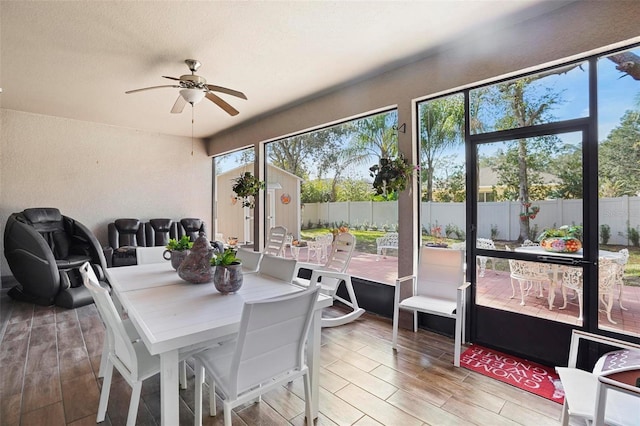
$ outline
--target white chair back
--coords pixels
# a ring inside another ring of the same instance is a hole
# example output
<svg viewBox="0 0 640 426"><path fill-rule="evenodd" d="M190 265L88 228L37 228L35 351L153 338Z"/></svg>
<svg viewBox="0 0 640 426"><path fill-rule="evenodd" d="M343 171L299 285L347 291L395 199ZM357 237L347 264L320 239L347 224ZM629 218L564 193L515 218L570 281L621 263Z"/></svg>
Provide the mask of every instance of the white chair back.
<svg viewBox="0 0 640 426"><path fill-rule="evenodd" d="M285 258L264 254L259 264L258 273L261 275L265 275L288 282L292 282L297 271L297 260Z"/></svg>
<svg viewBox="0 0 640 426"><path fill-rule="evenodd" d="M345 272L348 267L355 248L356 240L355 236L350 233L340 233L335 238L332 245L331 251L323 268L339 272Z"/></svg>
<svg viewBox="0 0 640 426"><path fill-rule="evenodd" d="M423 246L420 253L418 276L416 282L416 290L415 295L420 296L435 297L455 302L457 299L457 288L464 284L464 251L451 249L429 247Z"/></svg>
<svg viewBox="0 0 640 426"><path fill-rule="evenodd" d="M258 271L261 261L262 257L262 253L246 248L238 248L236 255L242 262L242 268L244 272L253 272Z"/></svg>
<svg viewBox="0 0 640 426"><path fill-rule="evenodd" d="M287 234L287 229L283 226L275 226L270 229L269 232L263 253L267 255L275 256L279 256L283 254L285 241Z"/></svg>
<svg viewBox="0 0 640 426"><path fill-rule="evenodd" d="M114 355L112 360L115 364L119 364L131 373L131 377L134 381L138 379L138 365L136 352L123 324L122 320L108 292L105 288L101 287L95 274L89 263L85 263L79 270L83 279L83 283L90 292L101 317L106 327L107 339L107 343L110 347L110 353Z"/></svg>
<svg viewBox="0 0 640 426"><path fill-rule="evenodd" d="M246 303L243 310L236 348L229 374L230 379L229 388L232 397L292 370L300 371L306 366L304 350L315 304L318 298L319 286L313 286L306 290L282 297Z"/></svg>

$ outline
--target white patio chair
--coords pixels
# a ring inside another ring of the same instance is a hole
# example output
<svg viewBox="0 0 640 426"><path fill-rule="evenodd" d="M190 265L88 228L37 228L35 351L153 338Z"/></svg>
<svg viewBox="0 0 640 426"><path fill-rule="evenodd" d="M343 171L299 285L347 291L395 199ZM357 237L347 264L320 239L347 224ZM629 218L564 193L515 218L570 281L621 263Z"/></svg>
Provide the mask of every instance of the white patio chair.
<svg viewBox="0 0 640 426"><path fill-rule="evenodd" d="M616 285L616 281L619 265L612 259L600 257L598 263L598 273L599 277L598 284L599 301L603 303L608 321L614 324L617 324L611 318L611 312ZM578 301L578 305L579 313L578 320L583 320L583 272L582 268L571 267L567 266L561 266L562 276L562 283L563 306L559 309L565 309L568 302L566 290L574 290Z"/></svg>
<svg viewBox="0 0 640 426"><path fill-rule="evenodd" d="M563 408L561 422L562 426L568 426L570 417L578 417L593 426L615 425L620 426L640 425L640 388L614 380L612 374L624 370L624 368L605 371L601 371L606 354L597 362L593 372L587 372L576 368L581 339L635 351L640 351L640 345L573 329L570 347L568 367L556 367L565 393L565 400Z"/></svg>
<svg viewBox="0 0 640 426"><path fill-rule="evenodd" d="M319 235L315 237L314 241L309 241L307 244L307 261L310 261L311 256L314 255L317 263L322 263L323 259L327 259L334 237L332 233L327 234Z"/></svg>
<svg viewBox="0 0 640 426"><path fill-rule="evenodd" d="M334 241L326 263L321 268L313 270L310 280L297 277L294 282L305 286L309 286L318 283L320 284L322 293L330 296L335 300L339 301L352 309L350 312L335 318L322 318L322 327L330 327L339 326L355 320L365 313L365 310L359 307L351 279L350 275L346 273L356 245L356 238L350 233L341 233L336 236ZM343 280L350 300L347 300L337 295L338 287Z"/></svg>
<svg viewBox="0 0 640 426"><path fill-rule="evenodd" d="M257 272L259 268L262 258L263 254L248 248L238 248L236 255L242 262L242 269L243 273L250 273Z"/></svg>
<svg viewBox="0 0 640 426"><path fill-rule="evenodd" d="M270 229L268 235L263 252L263 254L274 256L282 256L284 253L284 247L285 241L287 234L287 229L283 226L275 226Z"/></svg>
<svg viewBox="0 0 640 426"><path fill-rule="evenodd" d="M522 242L521 247L535 247L541 245L537 242L535 242L528 239L527 239Z"/></svg>
<svg viewBox="0 0 640 426"><path fill-rule="evenodd" d="M319 290L317 285L303 291L282 297L245 303L237 339L219 345L194 355L196 376L195 383L195 426L202 425L202 385L205 374L211 378L210 395L217 393L223 401L224 422L225 426L232 426L231 409L256 399L273 388L292 381L301 376L304 380L305 406L306 419L311 419L311 392L308 368L305 361L305 344ZM215 397L209 397L212 404L210 412L215 415Z"/></svg>
<svg viewBox="0 0 640 426"><path fill-rule="evenodd" d="M295 259L284 258L265 254L263 255L258 268L258 274L268 276L288 282L292 282L298 270L297 263Z"/></svg>
<svg viewBox="0 0 640 426"><path fill-rule="evenodd" d="M625 267L628 262L629 256L629 249L622 249L618 252L620 257L617 260L619 267L616 274L616 284L618 288L618 299L619 305L622 310L629 310L623 306L622 301L624 286L624 273Z"/></svg>
<svg viewBox="0 0 640 426"><path fill-rule="evenodd" d="M454 365L460 367L461 344L465 341L464 330L466 303L466 291L471 283L465 282L464 269L464 252L460 250L426 247L421 247L418 274L404 277L397 279L394 300L392 345L397 351L398 319L400 309L412 311L414 315L413 328L415 333L418 327L418 312L453 318L455 322ZM402 299L402 284L411 281L413 288L412 296Z"/></svg>
<svg viewBox="0 0 640 426"><path fill-rule="evenodd" d="M108 348L102 388L96 421L99 423L104 421L108 403L112 377L114 366L131 387L132 391L127 419L127 426L135 426L142 385L144 380L160 372L160 358L150 354L138 336L130 336L107 290L99 285L97 278L89 263L85 263L80 269L85 287L90 291L100 315L106 326L106 340L105 344ZM182 359L192 354L181 355Z"/></svg>
<svg viewBox="0 0 640 426"><path fill-rule="evenodd" d="M490 260L491 262L491 268L495 271L495 260L492 258L484 256L476 256L477 261L479 270L478 275L480 277L484 277L486 268L487 261ZM477 238L476 247L483 249L496 249L494 242L490 239L482 238Z"/></svg>
<svg viewBox="0 0 640 426"><path fill-rule="evenodd" d="M520 290L521 306L525 306L524 296L528 295L532 288L536 287L538 291L537 297L543 297L543 284L548 283L552 292L549 274L549 266L542 263L534 262L512 259L508 259L510 270L510 281L512 289L512 300L516 293L514 283L517 280ZM548 298L550 311L552 308L551 298ZM505 246L506 251L510 251L509 247Z"/></svg>

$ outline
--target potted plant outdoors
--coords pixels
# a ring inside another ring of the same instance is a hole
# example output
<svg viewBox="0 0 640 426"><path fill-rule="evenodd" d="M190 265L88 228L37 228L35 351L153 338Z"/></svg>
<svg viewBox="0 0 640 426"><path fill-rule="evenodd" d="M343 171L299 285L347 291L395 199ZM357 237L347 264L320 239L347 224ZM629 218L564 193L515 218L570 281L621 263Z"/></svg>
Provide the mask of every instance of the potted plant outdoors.
<svg viewBox="0 0 640 426"><path fill-rule="evenodd" d="M243 281L242 267L241 260L236 257L236 251L231 248L227 248L223 252L218 254L210 260L212 266L215 266L214 279L214 286L220 293L225 294L235 293L237 291L241 288Z"/></svg>
<svg viewBox="0 0 640 426"><path fill-rule="evenodd" d="M259 191L265 188L265 182L261 181L250 172L246 172L234 180L234 184L232 189L238 197L242 199L242 207L255 208L255 198L259 193Z"/></svg>
<svg viewBox="0 0 640 426"><path fill-rule="evenodd" d="M373 185L377 195L383 195L386 199L393 193L402 191L406 189L412 175L414 167L408 163L401 153L396 158L381 158L379 164L369 167L370 176L374 178Z"/></svg>
<svg viewBox="0 0 640 426"><path fill-rule="evenodd" d="M163 258L166 260L170 260L173 268L177 271L179 267L183 260L187 257L190 252L190 250L193 246L193 243L187 235L183 235L180 240L174 239L170 239L168 243L165 247L166 249L163 253Z"/></svg>
<svg viewBox="0 0 640 426"><path fill-rule="evenodd" d="M582 248L582 238L583 234L582 226L576 225L565 225L558 228L552 228L544 230L537 238L542 248L550 252L567 253L572 253L576 252Z"/></svg>

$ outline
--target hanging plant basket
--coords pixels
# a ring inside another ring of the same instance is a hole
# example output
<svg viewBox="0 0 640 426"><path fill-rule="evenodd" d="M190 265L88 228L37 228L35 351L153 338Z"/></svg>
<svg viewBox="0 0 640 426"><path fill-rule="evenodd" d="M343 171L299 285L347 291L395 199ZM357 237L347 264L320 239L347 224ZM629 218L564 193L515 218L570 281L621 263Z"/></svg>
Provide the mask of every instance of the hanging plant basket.
<svg viewBox="0 0 640 426"><path fill-rule="evenodd" d="M400 154L395 158L381 158L379 164L374 165L369 168L370 172L370 176L374 178L373 182L373 186L377 195L382 195L386 197L395 192L399 192L405 190L411 178L414 169L412 165L408 163L404 157Z"/></svg>
<svg viewBox="0 0 640 426"><path fill-rule="evenodd" d="M264 181L261 181L250 172L246 172L234 180L234 184L232 189L242 201L242 207L255 208L255 198L259 193L259 191L264 189L265 185Z"/></svg>

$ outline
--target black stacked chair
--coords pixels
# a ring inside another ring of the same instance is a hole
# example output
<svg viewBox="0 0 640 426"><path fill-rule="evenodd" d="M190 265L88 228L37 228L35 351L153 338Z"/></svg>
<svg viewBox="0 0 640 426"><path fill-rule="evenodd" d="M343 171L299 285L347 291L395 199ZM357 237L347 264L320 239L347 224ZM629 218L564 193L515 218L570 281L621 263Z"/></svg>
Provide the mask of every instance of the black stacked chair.
<svg viewBox="0 0 640 426"><path fill-rule="evenodd" d="M178 234L177 227L177 223L170 219L150 219L148 223L145 223L146 246L150 247L157 246L166 246L170 239L176 239Z"/></svg>
<svg viewBox="0 0 640 426"><path fill-rule="evenodd" d="M108 287L103 272L106 267L106 261L99 243L93 234L81 223L69 217L62 215L57 208L30 208L18 213L14 213L8 218L4 235L4 253L13 275L19 284L8 291L8 295L14 299L46 306L53 304L67 308L82 306L93 302L91 295L83 285L78 268L86 262L91 263L98 277L104 286Z"/></svg>
<svg viewBox="0 0 640 426"><path fill-rule="evenodd" d="M113 222L108 224L108 232L109 246L113 251L112 260L109 266L127 266L136 264L136 254L135 247L140 246L145 246L145 230L139 219L129 218L117 219Z"/></svg>
<svg viewBox="0 0 640 426"><path fill-rule="evenodd" d="M178 228L179 237L182 237L184 235L188 235L191 241L195 241L195 240L199 235L202 231L206 236L206 227L204 221L200 219L194 218L184 218L180 220L180 225Z"/></svg>

